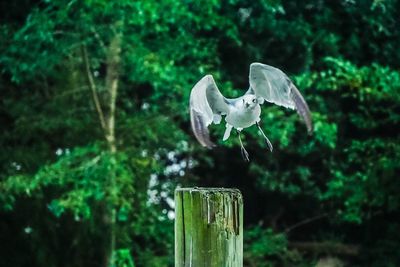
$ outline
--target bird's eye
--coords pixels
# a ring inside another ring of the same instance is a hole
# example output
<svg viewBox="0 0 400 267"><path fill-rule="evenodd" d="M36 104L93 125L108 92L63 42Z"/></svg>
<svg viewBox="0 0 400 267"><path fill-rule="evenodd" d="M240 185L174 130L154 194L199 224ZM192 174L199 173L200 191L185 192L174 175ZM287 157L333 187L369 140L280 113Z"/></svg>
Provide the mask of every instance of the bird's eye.
<svg viewBox="0 0 400 267"><path fill-rule="evenodd" d="M256 99L253 99L252 102L255 103L256 103Z"/></svg>

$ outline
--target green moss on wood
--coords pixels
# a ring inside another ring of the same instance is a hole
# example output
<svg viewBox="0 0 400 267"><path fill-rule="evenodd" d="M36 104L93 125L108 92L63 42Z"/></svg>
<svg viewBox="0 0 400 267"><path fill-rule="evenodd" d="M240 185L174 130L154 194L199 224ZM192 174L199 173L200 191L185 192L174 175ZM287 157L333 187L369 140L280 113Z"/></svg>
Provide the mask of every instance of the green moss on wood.
<svg viewBox="0 0 400 267"><path fill-rule="evenodd" d="M176 204L175 209L176 213L175 226L175 267L243 267L243 203L242 196L239 190L235 189L217 188L182 188L176 190L175 195Z"/></svg>

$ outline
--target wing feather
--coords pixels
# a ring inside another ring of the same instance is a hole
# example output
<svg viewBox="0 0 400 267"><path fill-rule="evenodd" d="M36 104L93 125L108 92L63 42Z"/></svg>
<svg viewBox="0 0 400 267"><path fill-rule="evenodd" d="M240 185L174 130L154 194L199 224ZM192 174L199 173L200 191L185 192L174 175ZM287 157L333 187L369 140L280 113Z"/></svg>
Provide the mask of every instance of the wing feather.
<svg viewBox="0 0 400 267"><path fill-rule="evenodd" d="M252 63L250 66L250 73L249 77L250 85L250 89L248 93L252 93L263 98L267 101L291 109L295 109L305 122L309 133L313 131L311 115L308 106L300 92L286 74L279 69L271 66L259 63Z"/></svg>
<svg viewBox="0 0 400 267"><path fill-rule="evenodd" d="M228 102L218 89L212 76L211 75L207 75L201 79L193 88L190 95L190 114L192 130L199 143L205 147L211 148L215 146L210 140L209 135L208 126L213 122L219 122L218 118L218 116L229 114L229 109Z"/></svg>

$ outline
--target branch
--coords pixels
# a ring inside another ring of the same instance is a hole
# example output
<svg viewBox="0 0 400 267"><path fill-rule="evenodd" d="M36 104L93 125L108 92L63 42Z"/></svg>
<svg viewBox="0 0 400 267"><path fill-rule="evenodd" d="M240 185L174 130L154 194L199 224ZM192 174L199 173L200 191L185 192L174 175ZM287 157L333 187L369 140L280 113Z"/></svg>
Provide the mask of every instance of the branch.
<svg viewBox="0 0 400 267"><path fill-rule="evenodd" d="M91 89L86 85L82 85L82 86L69 90L66 90L61 93L53 95L55 99L60 98L62 98L68 96L72 94L78 93L82 93L87 91Z"/></svg>
<svg viewBox="0 0 400 267"><path fill-rule="evenodd" d="M105 44L101 38L99 34L96 30L95 27L91 27L91 30L94 35L94 36L97 40L102 50L106 55L107 53L107 48Z"/></svg>
<svg viewBox="0 0 400 267"><path fill-rule="evenodd" d="M308 218L293 225L285 229L285 233L287 234L288 233L294 229L317 220L319 220L326 217L328 214L329 213L325 213L320 215L319 215L309 218Z"/></svg>
<svg viewBox="0 0 400 267"><path fill-rule="evenodd" d="M98 114L102 129L106 132L106 124L103 112L100 103L99 98L97 92L97 90L92 73L91 74L90 64L89 62L87 50L85 45L82 45L82 55L86 71L87 78L89 83L89 86L92 92L92 95L95 106Z"/></svg>
<svg viewBox="0 0 400 267"><path fill-rule="evenodd" d="M323 242L289 242L289 245L288 243L289 248L297 249L302 251L306 251L316 253L322 253L337 254L351 256L356 256L358 255L360 251L360 247L358 245L350 244L344 244L336 242L325 241Z"/></svg>

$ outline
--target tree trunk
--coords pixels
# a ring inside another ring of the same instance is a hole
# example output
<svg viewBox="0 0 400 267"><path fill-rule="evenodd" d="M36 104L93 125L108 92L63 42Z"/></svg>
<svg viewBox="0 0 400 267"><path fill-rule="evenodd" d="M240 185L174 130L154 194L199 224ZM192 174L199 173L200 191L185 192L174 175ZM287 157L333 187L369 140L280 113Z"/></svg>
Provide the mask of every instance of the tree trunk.
<svg viewBox="0 0 400 267"><path fill-rule="evenodd" d="M111 40L108 51L107 60L107 68L105 84L106 88L108 92L109 107L109 111L107 123L107 129L106 138L111 152L114 153L116 152L115 136L115 115L117 95L118 90L119 74L120 57L122 36L122 32L117 32L113 39Z"/></svg>
<svg viewBox="0 0 400 267"><path fill-rule="evenodd" d="M107 92L108 110L105 134L111 156L114 157L117 150L116 144L115 129L116 104L117 98L119 78L120 57L122 37L122 23L118 21L115 25L115 29L116 33L108 46L106 76L105 81L105 85ZM115 191L116 183L115 178L116 180L115 166L111 166L111 172L109 178L109 196L110 200L107 204L107 216L106 223L108 224L109 232L109 247L105 254L106 267L110 266L114 266L115 261L114 256L116 245L116 208L114 203L116 190ZM114 159L111 164L117 164Z"/></svg>

